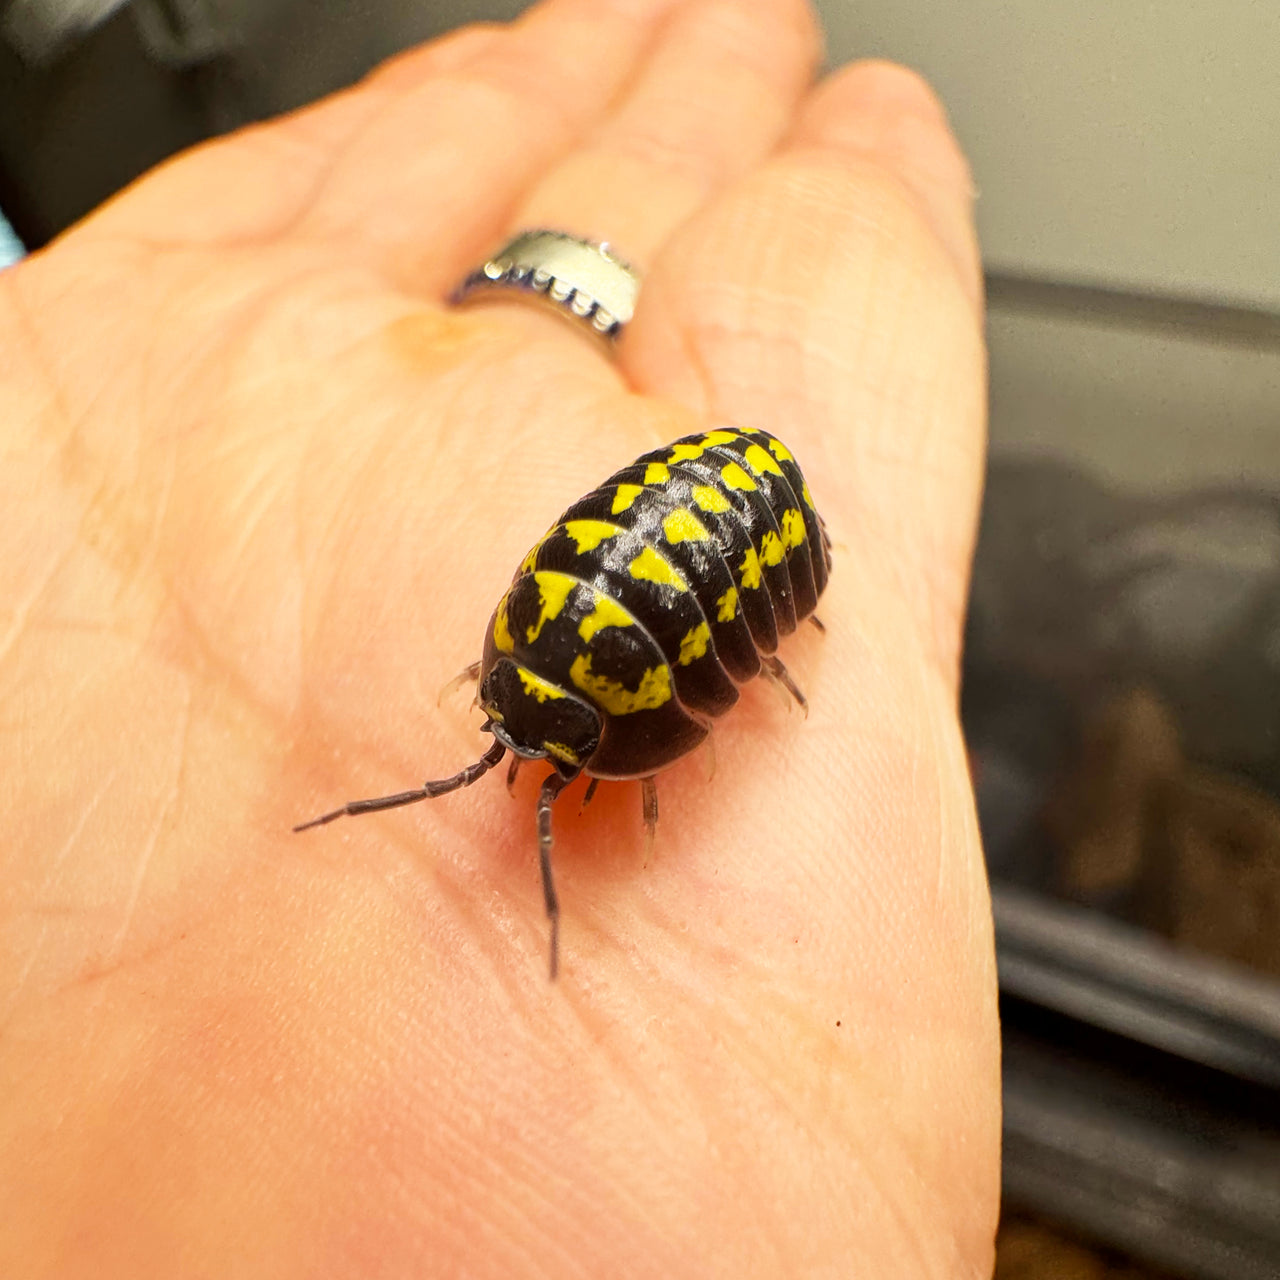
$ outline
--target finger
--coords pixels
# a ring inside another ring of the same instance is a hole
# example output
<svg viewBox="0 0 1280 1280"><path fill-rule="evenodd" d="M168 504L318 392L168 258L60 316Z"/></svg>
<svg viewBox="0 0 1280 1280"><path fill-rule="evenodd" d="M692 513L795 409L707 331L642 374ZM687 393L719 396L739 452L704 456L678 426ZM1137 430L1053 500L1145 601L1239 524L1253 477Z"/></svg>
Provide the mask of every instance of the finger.
<svg viewBox="0 0 1280 1280"><path fill-rule="evenodd" d="M763 426L783 436L816 475L815 496L840 512L836 540L855 541L865 565L900 578L929 647L953 680L982 467L985 391L969 175L934 97L914 74L882 64L861 64L837 73L811 95L785 148L694 219L654 263L620 355L627 375L641 388L697 406L710 418Z"/></svg>
<svg viewBox="0 0 1280 1280"><path fill-rule="evenodd" d="M457 74L504 30L494 24L462 27L439 39L389 60L357 85L279 119L244 129L173 158L103 208L88 224L91 234L144 234L148 241L210 246L241 243L248 238L263 239L293 228L332 168L338 153L396 98L404 96L433 76Z"/></svg>
<svg viewBox="0 0 1280 1280"><path fill-rule="evenodd" d="M632 84L585 140L541 179L515 212L510 229L544 225L610 241L629 260L641 268L675 227L704 202L710 193L748 169L773 148L790 124L795 105L810 82L821 53L821 35L808 0L696 0L673 13Z"/></svg>
<svg viewBox="0 0 1280 1280"><path fill-rule="evenodd" d="M492 40L482 43L445 74L430 74L371 119L340 153L302 229L305 235L341 241L349 255L372 263L395 283L443 296L496 239L512 205L535 178L558 160L613 100L641 63L673 0L545 0Z"/></svg>
<svg viewBox="0 0 1280 1280"><path fill-rule="evenodd" d="M506 29L502 24L482 22L457 28L425 44L401 52L376 67L362 82L363 87L392 91L408 91L416 88L434 75L447 74L460 70L501 37ZM318 113L316 108L304 114Z"/></svg>
<svg viewBox="0 0 1280 1280"><path fill-rule="evenodd" d="M218 242L292 232L330 243L345 262L369 261L397 284L443 294L496 236L509 207L538 172L553 164L626 83L674 0L543 0L508 27L469 28L400 57L353 89L277 122L238 134L179 159L129 193L101 224L114 230L145 229L171 240Z"/></svg>
<svg viewBox="0 0 1280 1280"><path fill-rule="evenodd" d="M945 111L927 84L907 69L885 62L864 62L830 77L812 96L789 141L793 149L831 150L847 156L863 155L887 168L906 186L938 240L951 257L962 286L976 307L981 305L982 284L979 251L972 215L973 183L968 165L949 129Z"/></svg>

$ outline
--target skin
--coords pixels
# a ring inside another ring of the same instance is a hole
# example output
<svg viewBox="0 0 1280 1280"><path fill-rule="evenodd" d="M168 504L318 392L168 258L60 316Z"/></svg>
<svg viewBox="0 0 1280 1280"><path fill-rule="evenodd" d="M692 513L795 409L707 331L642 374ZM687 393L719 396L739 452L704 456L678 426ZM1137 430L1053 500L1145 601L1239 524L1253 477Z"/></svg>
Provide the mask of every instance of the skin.
<svg viewBox="0 0 1280 1280"><path fill-rule="evenodd" d="M998 1035L989 902L957 714L958 649L984 450L980 282L967 169L933 96L906 70L858 64L813 82L821 51L813 14L798 0L546 0L512 27L469 28L394 61L347 94L175 159L0 281L0 696L5 748L0 807L0 1275L47 1276L987 1276L998 1200ZM715 777L701 752L661 775L657 846L646 861L637 784L608 784L580 817L581 781L558 804L555 857L563 912L561 978L549 984L532 810L543 767L526 768L509 799L498 775L437 801L293 835L290 826L342 802L449 775L485 750L465 692L436 707L437 689L479 654L485 621L523 554L558 510L644 450L724 420L767 427L796 452L837 545L822 634L803 627L782 654L813 707L807 721L758 680L715 731ZM451 286L512 230L532 224L607 237L646 274L638 314L613 359L557 318L514 302L449 309Z"/></svg>

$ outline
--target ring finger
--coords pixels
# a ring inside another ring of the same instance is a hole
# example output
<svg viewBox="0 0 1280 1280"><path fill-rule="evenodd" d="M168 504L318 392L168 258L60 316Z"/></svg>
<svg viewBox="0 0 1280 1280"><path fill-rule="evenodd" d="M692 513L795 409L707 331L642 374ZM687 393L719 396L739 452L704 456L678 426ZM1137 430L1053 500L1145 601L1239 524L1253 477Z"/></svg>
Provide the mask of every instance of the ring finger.
<svg viewBox="0 0 1280 1280"><path fill-rule="evenodd" d="M643 270L672 230L694 212L719 188L771 151L788 128L797 103L810 83L821 52L821 38L810 6L803 0L694 0L672 14L631 86L592 132L538 180L516 210L511 230L545 226L608 241L628 260Z"/></svg>

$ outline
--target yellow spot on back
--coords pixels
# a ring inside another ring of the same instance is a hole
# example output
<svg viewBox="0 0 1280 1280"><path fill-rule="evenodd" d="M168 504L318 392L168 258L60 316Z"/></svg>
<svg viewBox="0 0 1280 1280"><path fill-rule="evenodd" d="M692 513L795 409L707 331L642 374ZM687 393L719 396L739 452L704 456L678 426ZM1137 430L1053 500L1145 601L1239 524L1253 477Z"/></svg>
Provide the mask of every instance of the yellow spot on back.
<svg viewBox="0 0 1280 1280"><path fill-rule="evenodd" d="M774 457L758 444L752 443L745 451L744 458L751 470L757 475L763 475L767 473L782 475L781 468Z"/></svg>
<svg viewBox="0 0 1280 1280"><path fill-rule="evenodd" d="M738 592L736 587L732 586L717 600L717 621L722 622L728 622L733 620L737 613L738 599Z"/></svg>
<svg viewBox="0 0 1280 1280"><path fill-rule="evenodd" d="M629 509L643 490L643 485L621 484L617 486L611 509L611 513L616 515Z"/></svg>
<svg viewBox="0 0 1280 1280"><path fill-rule="evenodd" d="M577 753L564 744L546 741L541 745L551 756L571 765L579 765L581 760Z"/></svg>
<svg viewBox="0 0 1280 1280"><path fill-rule="evenodd" d="M664 536L669 543L676 544L686 541L702 541L711 539L710 533L693 512L687 508L680 507L674 510L664 518L663 525Z"/></svg>
<svg viewBox="0 0 1280 1280"><path fill-rule="evenodd" d="M681 665L686 666L705 655L711 636L709 625L704 621L691 630L683 637L677 661Z"/></svg>
<svg viewBox="0 0 1280 1280"><path fill-rule="evenodd" d="M538 553L545 540L545 537L537 542L530 550L522 562L520 569L520 574L530 573L534 570Z"/></svg>
<svg viewBox="0 0 1280 1280"><path fill-rule="evenodd" d="M806 534L803 516L799 509L793 508L786 510L783 514L781 522L782 539L785 546L789 548L798 547L804 542Z"/></svg>
<svg viewBox="0 0 1280 1280"><path fill-rule="evenodd" d="M570 669L570 678L577 687L587 694L605 711L614 715L623 715L659 707L671 699L671 675L669 666L663 664L655 668L646 669L636 691L628 690L622 683L591 672L591 655L587 653L576 657Z"/></svg>
<svg viewBox="0 0 1280 1280"><path fill-rule="evenodd" d="M719 490L709 485L694 486L691 497L698 508L709 513L717 514L729 511L732 505Z"/></svg>
<svg viewBox="0 0 1280 1280"><path fill-rule="evenodd" d="M779 535L770 530L761 539L760 556L764 564L770 566L775 566L781 563L785 557L785 549Z"/></svg>
<svg viewBox="0 0 1280 1280"><path fill-rule="evenodd" d="M540 704L550 699L558 699L567 696L563 689L522 667L516 667L517 673L525 692L526 696L534 697Z"/></svg>
<svg viewBox="0 0 1280 1280"><path fill-rule="evenodd" d="M595 549L603 541L614 536L623 531L620 527L604 521L592 519L581 519L567 522L564 526L566 532L574 541L579 555Z"/></svg>
<svg viewBox="0 0 1280 1280"><path fill-rule="evenodd" d="M511 653L514 649L514 639L509 629L508 610L508 597L504 595L496 609L493 630L493 638L495 647L502 652Z"/></svg>
<svg viewBox="0 0 1280 1280"><path fill-rule="evenodd" d="M569 594L576 580L568 575L549 571L541 571L534 574L535 581L539 588L541 608L540 615L536 623L527 628L527 641L530 645L535 642L546 622L557 617L563 609Z"/></svg>
<svg viewBox="0 0 1280 1280"><path fill-rule="evenodd" d="M654 462L648 463L643 481L645 485L658 485L667 483L670 478L669 468L664 462Z"/></svg>
<svg viewBox="0 0 1280 1280"><path fill-rule="evenodd" d="M782 462L793 461L793 456L786 446L776 439L770 437L769 449L778 460Z"/></svg>
<svg viewBox="0 0 1280 1280"><path fill-rule="evenodd" d="M673 566L652 547L647 545L630 563L629 570L632 577L673 587L677 590L684 591L688 590L686 581L677 569Z"/></svg>
<svg viewBox="0 0 1280 1280"><path fill-rule="evenodd" d="M589 642L598 631L607 627L620 627L632 625L634 621L630 613L612 599L597 592L593 612L582 619L577 630L583 641Z"/></svg>
<svg viewBox="0 0 1280 1280"><path fill-rule="evenodd" d="M694 460L702 456L705 451L704 445L693 442L684 442L673 446L668 457L668 463L673 465L685 461Z"/></svg>
<svg viewBox="0 0 1280 1280"><path fill-rule="evenodd" d="M721 469L721 477L726 487L733 490L750 491L755 490L759 487L739 464L730 462Z"/></svg>
<svg viewBox="0 0 1280 1280"><path fill-rule="evenodd" d="M740 433L734 430L721 428L705 433L702 437L703 446L710 447L717 445L733 443L740 438Z"/></svg>
<svg viewBox="0 0 1280 1280"><path fill-rule="evenodd" d="M744 589L758 589L762 581L761 565L756 549L752 547L748 549L740 568L741 578L741 584Z"/></svg>
<svg viewBox="0 0 1280 1280"><path fill-rule="evenodd" d="M814 505L807 481L803 483L802 494L803 499L810 509L814 509Z"/></svg>

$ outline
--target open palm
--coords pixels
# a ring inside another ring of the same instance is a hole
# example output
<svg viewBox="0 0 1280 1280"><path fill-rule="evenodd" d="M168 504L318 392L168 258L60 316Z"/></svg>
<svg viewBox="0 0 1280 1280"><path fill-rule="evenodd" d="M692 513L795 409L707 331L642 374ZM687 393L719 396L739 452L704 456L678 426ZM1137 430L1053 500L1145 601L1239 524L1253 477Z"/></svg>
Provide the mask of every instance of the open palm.
<svg viewBox="0 0 1280 1280"><path fill-rule="evenodd" d="M819 40L801 0L546 0L512 28L472 28L397 60L349 93L177 159L0 281L0 700L7 743L0 799L0 1274L29 1276L982 1276L989 1268L998 1179L998 1055L989 910L956 711L957 652L982 458L983 379L978 278L965 167L927 90L899 69L862 64L811 85ZM782 651L813 709L806 722L757 681L716 729L714 776L701 752L660 776L661 825L647 860L636 784L609 784L581 816L577 784L555 815L563 971L550 985L532 813L541 770L526 769L509 799L498 776L435 802L293 836L293 824L335 804L451 774L485 749L465 693L436 708L437 689L479 655L484 623L521 557L559 510L639 453L720 421L767 428L801 460L836 547L822 635L805 627ZM612 360L565 324L515 303L449 309L452 286L511 230L532 225L608 239L645 274L638 313Z"/></svg>

